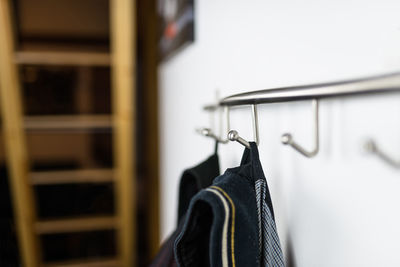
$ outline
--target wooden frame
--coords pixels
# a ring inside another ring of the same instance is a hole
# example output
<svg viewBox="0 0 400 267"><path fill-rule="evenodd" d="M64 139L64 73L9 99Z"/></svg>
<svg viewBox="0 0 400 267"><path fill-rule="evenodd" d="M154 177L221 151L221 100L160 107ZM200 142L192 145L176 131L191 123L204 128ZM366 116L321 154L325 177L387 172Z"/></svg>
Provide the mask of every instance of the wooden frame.
<svg viewBox="0 0 400 267"><path fill-rule="evenodd" d="M135 196L136 190L135 175L136 171L135 164L136 164L135 153L136 149L134 140L136 139L134 126L136 121L135 106L135 96L134 91L136 80L135 58L136 52L136 41L135 43L136 29L135 25L136 19L136 4L135 0L110 0L111 37L111 51L112 87L114 126L113 145L114 149L116 181L115 182L115 189L117 200L117 213L120 218L119 241L118 249L123 267L136 266L136 222L133 215L136 214L136 201Z"/></svg>
<svg viewBox="0 0 400 267"><path fill-rule="evenodd" d="M13 201L14 215L16 222L19 240L20 253L22 257L22 262L25 267L34 267L38 266L40 256L38 246L38 241L33 229L33 224L36 212L31 189L28 183L28 159L26 149L26 139L23 128L23 116L21 100L21 90L18 77L17 67L14 62L14 47L12 18L11 17L12 12L9 0L0 0L0 92L1 108L3 120L4 134L7 157L7 163L10 175L10 182L12 191Z"/></svg>

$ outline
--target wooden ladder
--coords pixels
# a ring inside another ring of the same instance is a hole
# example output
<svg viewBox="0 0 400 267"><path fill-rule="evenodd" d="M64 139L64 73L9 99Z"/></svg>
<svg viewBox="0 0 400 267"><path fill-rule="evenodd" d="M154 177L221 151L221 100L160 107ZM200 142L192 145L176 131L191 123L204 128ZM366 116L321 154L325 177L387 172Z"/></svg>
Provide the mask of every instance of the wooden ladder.
<svg viewBox="0 0 400 267"><path fill-rule="evenodd" d="M13 199L14 215L16 223L22 264L26 267L49 266L90 266L103 267L120 266L127 267L135 266L136 258L135 230L136 228L134 216L136 212L135 206L135 133L134 129L135 115L135 38L135 0L110 0L111 44L111 53L65 52L38 52L16 51L14 42L13 15L11 0L0 0L0 100L8 168ZM23 115L21 88L17 67L24 64L90 66L110 66L112 78L112 115L79 116L36 116L28 117ZM67 171L30 172L26 141L26 131L34 129L95 128L98 127L111 127L113 132L114 168ZM85 183L114 182L116 205L116 214L112 216L77 218L54 220L38 220L33 195L33 186L60 183ZM39 236L45 234L114 229L117 234L117 258L81 262L77 261L53 263L43 263L39 243Z"/></svg>

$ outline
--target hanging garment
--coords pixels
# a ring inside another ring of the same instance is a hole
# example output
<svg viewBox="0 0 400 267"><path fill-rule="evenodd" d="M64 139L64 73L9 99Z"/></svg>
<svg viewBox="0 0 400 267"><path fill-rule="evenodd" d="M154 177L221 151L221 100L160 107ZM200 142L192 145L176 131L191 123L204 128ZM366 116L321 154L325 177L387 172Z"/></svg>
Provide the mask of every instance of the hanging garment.
<svg viewBox="0 0 400 267"><path fill-rule="evenodd" d="M269 266L273 267L278 266L284 266L284 262L279 239L277 232L271 198L266 180L259 158L258 149L256 143L250 143L251 149L250 153L247 153L243 159L242 165L248 163L252 164L252 174L255 179L255 188L257 208L259 229L259 242L261 266Z"/></svg>
<svg viewBox="0 0 400 267"><path fill-rule="evenodd" d="M155 267L159 266L166 267L172 267L177 266L174 256L174 241L182 229L184 220L190 201L194 195L202 189L211 185L214 178L220 175L219 166L219 161L217 153L217 145L216 143L215 153L203 162L192 168L185 170L181 177L179 189L178 216L178 224L177 228L164 243L160 249L157 255L152 262L151 267Z"/></svg>
<svg viewBox="0 0 400 267"><path fill-rule="evenodd" d="M225 173L214 180L213 185L201 191L192 198L182 231L178 236L175 242L175 256L179 267L222 267L235 266L239 267L250 266L284 266L283 257L276 229L271 199L259 158L257 146L251 142L251 149L245 149L240 167L228 169Z"/></svg>
<svg viewBox="0 0 400 267"><path fill-rule="evenodd" d="M178 213L178 225L180 224L187 212L191 199L202 189L206 188L211 185L214 179L220 175L220 171L218 153L218 141L215 145L215 153L203 162L192 168L185 170L181 178L179 190Z"/></svg>

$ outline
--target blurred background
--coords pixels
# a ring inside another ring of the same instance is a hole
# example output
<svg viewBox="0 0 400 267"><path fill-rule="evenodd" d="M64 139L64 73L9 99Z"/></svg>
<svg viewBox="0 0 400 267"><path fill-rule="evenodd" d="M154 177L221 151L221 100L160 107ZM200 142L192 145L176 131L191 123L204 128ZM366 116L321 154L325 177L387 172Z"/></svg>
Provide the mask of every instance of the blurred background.
<svg viewBox="0 0 400 267"><path fill-rule="evenodd" d="M155 1L63 0L14 1L2 0L0 4L0 59L1 117L2 125L1 136L0 266L146 266L159 247L158 170L157 77L156 73L157 55L156 45L157 23Z"/></svg>
<svg viewBox="0 0 400 267"><path fill-rule="evenodd" d="M203 105L216 103L221 97L253 90L360 78L400 71L400 40L399 1L391 0L248 1L208 0L0 0L0 101L2 123L0 149L0 266L148 266L161 244L175 230L179 179L184 169L195 165L214 152L214 141L195 133L197 127L211 127L218 132L218 117L202 110ZM272 196L277 226L286 260L296 266L399 266L400 217L397 206L400 201L399 169L366 152L363 144L371 138L395 161L400 161L400 94L381 94L349 98L333 98L320 101L320 152L315 158L309 159L280 143L281 134L290 131L304 147L312 147L313 141L311 100L259 106L260 156ZM250 141L252 135L250 108L232 108L230 126ZM243 147L237 143L219 144L221 172L239 165Z"/></svg>

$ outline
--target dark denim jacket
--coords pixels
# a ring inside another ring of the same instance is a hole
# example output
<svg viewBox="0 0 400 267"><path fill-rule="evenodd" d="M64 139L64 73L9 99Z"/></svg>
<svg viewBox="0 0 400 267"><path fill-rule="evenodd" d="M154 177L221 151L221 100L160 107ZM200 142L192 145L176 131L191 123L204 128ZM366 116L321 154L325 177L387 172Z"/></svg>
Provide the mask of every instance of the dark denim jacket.
<svg viewBox="0 0 400 267"><path fill-rule="evenodd" d="M215 179L212 186L202 190L192 199L183 229L175 241L175 257L179 267L222 267L235 266L239 267L250 266L266 266L261 255L262 240L260 226L260 215L256 200L255 181L261 179L265 179L258 156L258 151L255 144L251 143L252 150L245 150L240 167L229 169L222 175ZM273 210L268 188L266 188L267 193L263 198L273 217Z"/></svg>

